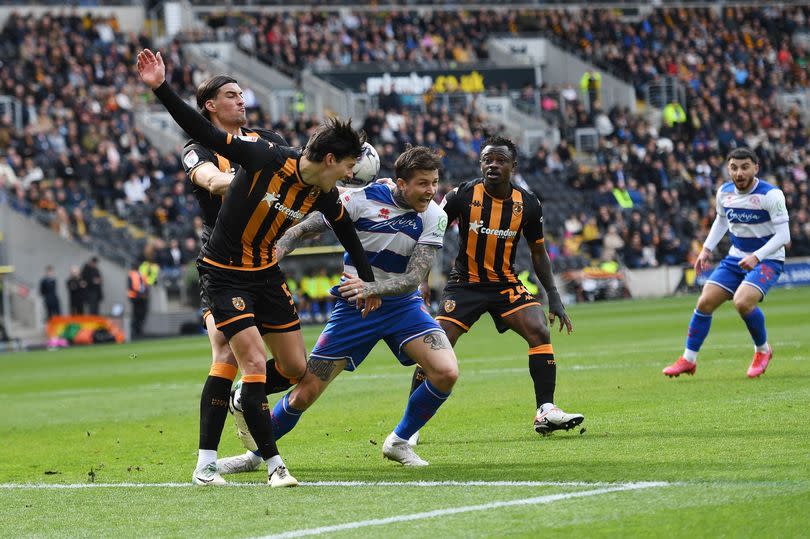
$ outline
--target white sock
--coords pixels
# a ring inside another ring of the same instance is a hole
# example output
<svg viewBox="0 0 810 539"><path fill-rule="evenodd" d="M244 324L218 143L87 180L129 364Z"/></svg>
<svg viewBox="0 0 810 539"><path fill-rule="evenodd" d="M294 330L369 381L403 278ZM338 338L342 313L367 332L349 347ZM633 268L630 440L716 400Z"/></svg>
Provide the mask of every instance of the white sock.
<svg viewBox="0 0 810 539"><path fill-rule="evenodd" d="M766 353L768 352L770 348L769 344L766 342L761 346L755 346L755 350L758 352Z"/></svg>
<svg viewBox="0 0 810 539"><path fill-rule="evenodd" d="M541 413L545 413L555 407L556 406L552 403L545 403L541 405L540 409Z"/></svg>
<svg viewBox="0 0 810 539"><path fill-rule="evenodd" d="M251 461L252 463L256 464L259 462L263 461L262 457L254 452L249 450L245 453Z"/></svg>
<svg viewBox="0 0 810 539"><path fill-rule="evenodd" d="M200 449L198 452L198 459L196 467L198 470L213 462L217 461L217 450L206 450Z"/></svg>
<svg viewBox="0 0 810 539"><path fill-rule="evenodd" d="M687 348L686 348L682 356L686 360L691 363L696 363L698 353L697 351L693 351Z"/></svg>
<svg viewBox="0 0 810 539"><path fill-rule="evenodd" d="M276 468L280 466L284 466L283 460L281 459L280 455L276 455L264 461L267 463L268 475L272 475Z"/></svg>

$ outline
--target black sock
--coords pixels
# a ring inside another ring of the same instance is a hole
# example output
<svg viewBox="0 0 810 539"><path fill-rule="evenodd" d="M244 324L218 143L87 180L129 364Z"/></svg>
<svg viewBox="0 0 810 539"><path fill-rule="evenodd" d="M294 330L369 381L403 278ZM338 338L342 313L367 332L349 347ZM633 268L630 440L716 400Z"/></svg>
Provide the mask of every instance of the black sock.
<svg viewBox="0 0 810 539"><path fill-rule="evenodd" d="M541 353L529 355L529 371L533 381L536 400L536 407L538 408L545 403L553 403L556 380L556 364L553 353Z"/></svg>
<svg viewBox="0 0 810 539"><path fill-rule="evenodd" d="M417 366L413 374L411 386L409 395L411 394L423 383L426 378L425 374L421 367Z"/></svg>
<svg viewBox="0 0 810 539"><path fill-rule="evenodd" d="M208 375L202 391L200 402L200 430L199 449L208 450L217 450L228 412L228 403L232 381L224 378Z"/></svg>
<svg viewBox="0 0 810 539"><path fill-rule="evenodd" d="M242 384L241 400L244 417L251 435L258 446L258 450L264 460L268 459L279 454L272 426L272 420L268 403L264 392L265 382L247 382Z"/></svg>
<svg viewBox="0 0 810 539"><path fill-rule="evenodd" d="M275 358L269 358L266 363L266 371L265 394L268 395L284 391L288 389L297 383L297 380L289 378L280 373L276 366Z"/></svg>

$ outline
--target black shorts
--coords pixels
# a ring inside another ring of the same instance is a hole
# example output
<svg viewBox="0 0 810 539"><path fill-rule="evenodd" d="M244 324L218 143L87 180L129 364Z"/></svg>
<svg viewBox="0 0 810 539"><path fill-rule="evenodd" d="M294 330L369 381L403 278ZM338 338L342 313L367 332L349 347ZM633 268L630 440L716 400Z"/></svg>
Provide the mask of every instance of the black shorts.
<svg viewBox="0 0 810 539"><path fill-rule="evenodd" d="M211 307L206 297L202 284L202 278L200 278L199 283L200 306L202 314L204 325L207 316L211 315Z"/></svg>
<svg viewBox="0 0 810 539"><path fill-rule="evenodd" d="M287 332L299 330L300 324L292 297L287 288L283 272L276 266L257 271L242 271L217 268L203 262L198 264L200 282L204 303L210 309L217 327L229 339L239 332L251 326L256 326L261 334Z"/></svg>
<svg viewBox="0 0 810 539"><path fill-rule="evenodd" d="M483 313L489 312L492 317L499 332L503 333L509 329L502 319L532 305L540 306L540 302L519 282L517 283L450 283L446 285L441 298L439 315L435 319L450 322L462 328L466 333Z"/></svg>

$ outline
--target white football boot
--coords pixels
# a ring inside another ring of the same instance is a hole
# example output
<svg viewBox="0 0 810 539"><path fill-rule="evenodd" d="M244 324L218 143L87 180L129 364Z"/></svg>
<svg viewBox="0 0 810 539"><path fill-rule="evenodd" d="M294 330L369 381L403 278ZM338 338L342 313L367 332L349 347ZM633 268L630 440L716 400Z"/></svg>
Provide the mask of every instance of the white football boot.
<svg viewBox="0 0 810 539"><path fill-rule="evenodd" d="M291 475L285 466L282 465L277 467L269 476L268 480L268 484L273 488L295 487L300 483Z"/></svg>
<svg viewBox="0 0 810 539"><path fill-rule="evenodd" d="M205 466L195 470L192 478L192 482L194 485L205 486L222 486L228 484L218 472L217 466L216 462L211 462Z"/></svg>
<svg viewBox="0 0 810 539"><path fill-rule="evenodd" d="M251 451L244 452L244 454L218 459L216 463L219 474L231 474L249 472L260 470L264 462L262 458Z"/></svg>
<svg viewBox="0 0 810 539"><path fill-rule="evenodd" d="M537 409L536 415L533 423L535 431L545 436L550 434L556 430L569 430L581 424L584 420L583 414L574 414L566 413L554 405L543 405L543 407Z"/></svg>
<svg viewBox="0 0 810 539"><path fill-rule="evenodd" d="M429 466L428 462L418 456L413 450L408 441L400 438L392 432L385 440L382 449L384 457L397 462L405 466Z"/></svg>

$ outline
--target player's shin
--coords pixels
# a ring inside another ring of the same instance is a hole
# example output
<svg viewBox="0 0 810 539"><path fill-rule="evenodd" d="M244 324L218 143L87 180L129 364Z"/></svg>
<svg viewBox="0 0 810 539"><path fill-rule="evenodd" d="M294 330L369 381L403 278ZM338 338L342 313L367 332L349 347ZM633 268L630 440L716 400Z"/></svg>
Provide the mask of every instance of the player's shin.
<svg viewBox="0 0 810 539"><path fill-rule="evenodd" d="M271 416L264 389L266 375L244 375L243 379L241 403L244 415L248 428L257 445L262 458L268 463L268 472L272 473L276 466L283 465L280 458L273 431Z"/></svg>
<svg viewBox="0 0 810 539"><path fill-rule="evenodd" d="M426 378L424 370L423 371L421 367L417 366L413 374L412 379L411 386L409 395L411 394L424 382Z"/></svg>
<svg viewBox="0 0 810 539"><path fill-rule="evenodd" d="M296 425L304 411L299 410L291 406L289 402L290 393L286 393L275 405L272 412L273 430L276 440L278 440L293 429Z"/></svg>
<svg viewBox="0 0 810 539"><path fill-rule="evenodd" d="M214 363L210 370L202 391L200 402L200 420L199 451L197 468L200 468L211 462L215 462L217 458L217 451L227 414L228 409L227 405L231 387L237 372L237 367L224 363Z"/></svg>
<svg viewBox="0 0 810 539"><path fill-rule="evenodd" d="M556 385L556 362L554 356L553 348L551 344L543 344L529 349L529 371L533 382L537 409L545 404L554 402L554 393Z"/></svg>
<svg viewBox="0 0 810 539"><path fill-rule="evenodd" d="M408 440L415 432L422 428L438 409L450 397L450 392L443 392L434 387L429 380L425 380L411 395L408 401L405 412L401 420L394 430L395 435L404 440Z"/></svg>
<svg viewBox="0 0 810 539"><path fill-rule="evenodd" d="M764 314L759 307L755 307L750 313L742 317L746 325L758 352L768 352L769 348L767 342L767 333L765 323L765 318Z"/></svg>
<svg viewBox="0 0 810 539"><path fill-rule="evenodd" d="M683 358L692 363L695 363L697 359L697 354L709 332L712 320L712 315L700 311L695 309L689 325L685 349Z"/></svg>

